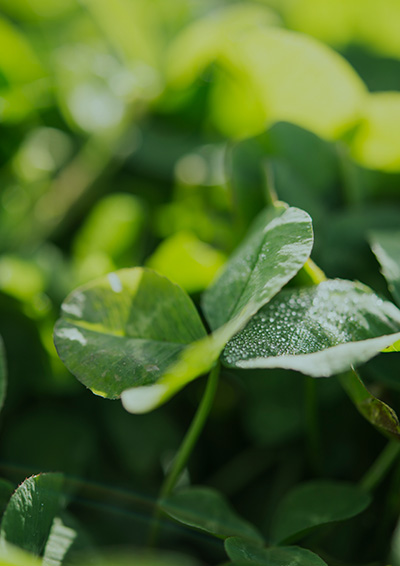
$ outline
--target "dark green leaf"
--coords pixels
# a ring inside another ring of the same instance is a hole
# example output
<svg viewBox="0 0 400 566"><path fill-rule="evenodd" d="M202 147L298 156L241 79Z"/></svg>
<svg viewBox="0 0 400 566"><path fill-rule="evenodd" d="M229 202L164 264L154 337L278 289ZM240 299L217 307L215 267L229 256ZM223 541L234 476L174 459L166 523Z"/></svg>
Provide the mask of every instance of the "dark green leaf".
<svg viewBox="0 0 400 566"><path fill-rule="evenodd" d="M238 330L294 276L304 264L311 253L313 238L311 220L306 212L291 207L287 209L282 205L265 210L258 216L248 235L227 263L221 275L203 296L203 308L211 328L215 330L228 322Z"/></svg>
<svg viewBox="0 0 400 566"><path fill-rule="evenodd" d="M0 517L2 516L7 505L14 490L14 487L12 483L6 480L2 479L0 479Z"/></svg>
<svg viewBox="0 0 400 566"><path fill-rule="evenodd" d="M6 365L5 352L2 338L0 337L0 410L4 403L5 395L6 391L7 377L7 372Z"/></svg>
<svg viewBox="0 0 400 566"><path fill-rule="evenodd" d="M182 489L161 501L161 508L172 517L180 522L190 526L195 527L210 533L216 536L224 538L232 536L240 536L247 540L258 541L263 541L262 537L255 528L250 523L238 516L221 494L214 490L204 487L191 487Z"/></svg>
<svg viewBox="0 0 400 566"><path fill-rule="evenodd" d="M398 305L400 306L400 231L385 231L374 231L370 238L373 251L381 265L382 272L388 283L389 289Z"/></svg>
<svg viewBox="0 0 400 566"><path fill-rule="evenodd" d="M255 566L326 566L326 563L318 556L309 550L294 546L265 548L260 545L253 544L238 537L227 538L225 544L225 548L228 555L235 565L237 564L241 566L247 564Z"/></svg>
<svg viewBox="0 0 400 566"><path fill-rule="evenodd" d="M67 298L62 307L62 315L55 328L55 344L60 357L74 375L95 393L110 398L117 398L126 388L155 383L188 344L205 336L205 331L199 316L190 298L181 288L153 271L141 268L117 270L78 289Z"/></svg>
<svg viewBox="0 0 400 566"><path fill-rule="evenodd" d="M236 335L226 346L222 360L224 364L230 367L251 368L267 368L278 367L297 370L314 377L326 377L346 371L353 365L363 363L400 338L400 312L393 304L378 297L367 286L347 281L334 280L323 282L317 286L283 291L270 303L254 316L245 329Z"/></svg>
<svg viewBox="0 0 400 566"><path fill-rule="evenodd" d="M370 495L358 486L353 484L329 481L313 481L296 487L286 495L278 508L273 523L271 535L272 539L278 543L297 541L312 528L329 523L348 519L360 513L367 508L371 500Z"/></svg>
<svg viewBox="0 0 400 566"><path fill-rule="evenodd" d="M61 474L50 473L30 477L20 485L10 499L3 516L0 529L0 541L10 543L36 555L41 555L48 538L54 518L59 511L62 504L62 492L63 478Z"/></svg>
<svg viewBox="0 0 400 566"><path fill-rule="evenodd" d="M355 405L358 410L363 416L367 420L381 432L387 436L394 437L400 440L400 425L398 417L395 411L388 405L371 394L365 386L361 379L355 371L351 371L339 376L340 382Z"/></svg>

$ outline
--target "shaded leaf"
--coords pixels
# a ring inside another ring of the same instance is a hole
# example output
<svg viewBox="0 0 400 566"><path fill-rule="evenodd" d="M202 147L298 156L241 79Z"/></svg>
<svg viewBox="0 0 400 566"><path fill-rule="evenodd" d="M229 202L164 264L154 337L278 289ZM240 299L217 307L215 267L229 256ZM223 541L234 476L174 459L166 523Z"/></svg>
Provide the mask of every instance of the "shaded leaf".
<svg viewBox="0 0 400 566"><path fill-rule="evenodd" d="M271 535L272 539L278 543L296 542L313 528L329 523L348 519L360 513L367 508L371 500L370 495L357 485L347 483L328 481L315 481L297 486L285 496L277 510L273 523Z"/></svg>
<svg viewBox="0 0 400 566"><path fill-rule="evenodd" d="M225 540L225 548L228 555L235 565L237 564L241 566L246 564L250 564L254 566L287 566L291 565L302 566L326 566L326 564L320 557L309 550L294 546L282 547L272 547L266 548L259 545L253 544L238 537L232 537Z"/></svg>
<svg viewBox="0 0 400 566"><path fill-rule="evenodd" d="M60 357L74 375L95 393L110 398L116 398L127 388L156 382L187 345L205 335L205 331L199 316L191 300L181 288L164 277L148 269L134 268L121 270L98 279L78 289L69 296L63 304L61 317L55 328L55 344Z"/></svg>
<svg viewBox="0 0 400 566"><path fill-rule="evenodd" d="M388 287L396 302L400 307L400 231L382 231L373 231L370 238L372 249L378 260L381 265L382 272L388 283Z"/></svg>
<svg viewBox="0 0 400 566"><path fill-rule="evenodd" d="M355 371L351 371L339 376L340 382L362 416L367 420L381 432L387 436L394 437L400 440L400 426L399 419L395 411L388 405L371 394L365 386L361 379Z"/></svg>
<svg viewBox="0 0 400 566"><path fill-rule="evenodd" d="M6 392L7 376L6 359L5 355L5 351L2 339L0 335L0 410L4 403L5 396Z"/></svg>
<svg viewBox="0 0 400 566"><path fill-rule="evenodd" d="M267 368L278 367L297 370L314 377L326 377L346 371L353 365L363 363L400 338L400 311L391 303L380 298L364 285L342 280L330 280L311 287L282 291L276 298L257 313L242 332L237 334L226 346L222 359L223 363L229 367L248 368Z"/></svg>
<svg viewBox="0 0 400 566"><path fill-rule="evenodd" d="M239 516L220 493L212 489L204 487L189 487L180 490L173 494L161 500L160 507L169 515L180 522L190 526L195 527L210 533L216 536L224 538L232 536L240 536L247 540L258 541L263 541L262 537L256 529L248 522Z"/></svg>
<svg viewBox="0 0 400 566"><path fill-rule="evenodd" d="M62 491L63 478L62 474L49 473L30 477L19 486L11 498L4 513L0 528L0 539L1 543L7 542L19 547L33 554L38 555L42 553L51 529L54 518L59 511L62 504Z"/></svg>

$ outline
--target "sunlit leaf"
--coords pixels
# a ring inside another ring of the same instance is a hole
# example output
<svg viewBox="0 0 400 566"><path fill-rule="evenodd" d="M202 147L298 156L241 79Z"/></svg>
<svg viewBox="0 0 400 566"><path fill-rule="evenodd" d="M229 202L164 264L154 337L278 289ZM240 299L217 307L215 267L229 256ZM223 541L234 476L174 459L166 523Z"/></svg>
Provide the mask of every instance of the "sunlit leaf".
<svg viewBox="0 0 400 566"><path fill-rule="evenodd" d="M382 272L388 283L389 289L398 305L400 306L400 231L382 231L373 231L370 238L373 251L381 265Z"/></svg>
<svg viewBox="0 0 400 566"><path fill-rule="evenodd" d="M7 543L3 541L0 547L0 562L1 566L43 566L42 559L24 551L17 547L11 544Z"/></svg>
<svg viewBox="0 0 400 566"><path fill-rule="evenodd" d="M232 536L239 536L247 540L254 541L263 541L262 537L252 525L237 514L219 492L205 487L189 487L180 490L173 494L161 500L160 505L163 510L169 515L180 522L190 526L198 528L219 537L226 538Z"/></svg>
<svg viewBox="0 0 400 566"><path fill-rule="evenodd" d="M62 504L62 492L63 478L62 474L49 473L30 477L19 486L11 498L4 513L0 528L0 541L10 543L36 555L41 555L47 540L54 518L59 511Z"/></svg>
<svg viewBox="0 0 400 566"><path fill-rule="evenodd" d="M351 149L353 157L364 166L374 169L380 169L388 171L400 171L400 152L399 148L400 140L400 93L396 92L383 92L381 93L373 93L368 96L363 108L362 119L351 144Z"/></svg>
<svg viewBox="0 0 400 566"><path fill-rule="evenodd" d="M400 338L400 311L390 302L380 298L364 285L342 280L325 281L317 286L282 291L273 301L262 309L254 316L245 329L235 336L227 345L222 358L223 363L231 367L250 368L267 368L278 367L297 370L314 377L326 377L346 371L351 367L367 361Z"/></svg>
<svg viewBox="0 0 400 566"><path fill-rule="evenodd" d="M371 496L356 484L320 480L299 485L292 489L284 498L278 508L273 521L271 535L273 540L278 543L294 542L300 539L313 528L329 523L348 519L360 513L367 508L371 501Z"/></svg>
<svg viewBox="0 0 400 566"><path fill-rule="evenodd" d="M239 537L233 537L227 539L225 543L225 548L228 555L235 565L243 566L247 564L257 566L287 566L291 565L302 566L326 566L326 564L320 557L309 550L294 546L280 547L270 547L266 548L249 542Z"/></svg>
<svg viewBox="0 0 400 566"><path fill-rule="evenodd" d="M340 382L362 416L374 426L382 433L388 436L400 439L400 424L399 419L395 411L388 405L370 393L359 376L355 371L351 371L339 376Z"/></svg>
<svg viewBox="0 0 400 566"><path fill-rule="evenodd" d="M110 398L117 398L126 388L155 383L187 345L205 336L205 331L199 316L191 300L181 288L164 277L148 269L133 268L118 271L96 280L76 290L67 298L62 307L62 315L55 328L55 344L60 357L74 375L95 393Z"/></svg>

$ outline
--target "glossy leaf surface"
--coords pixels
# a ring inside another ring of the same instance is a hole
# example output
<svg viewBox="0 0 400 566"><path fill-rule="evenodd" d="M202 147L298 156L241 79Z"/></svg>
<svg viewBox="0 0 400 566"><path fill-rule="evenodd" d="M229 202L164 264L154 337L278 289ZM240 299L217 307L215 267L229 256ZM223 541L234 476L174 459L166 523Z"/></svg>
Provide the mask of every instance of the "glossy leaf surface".
<svg viewBox="0 0 400 566"><path fill-rule="evenodd" d="M51 529L54 518L59 511L62 504L62 492L63 478L62 474L49 473L30 477L19 486L11 498L4 513L0 528L0 541L10 543L36 555L40 555L43 550Z"/></svg>
<svg viewBox="0 0 400 566"><path fill-rule="evenodd" d="M327 377L347 370L353 365L363 363L400 338L400 311L391 303L380 298L364 285L342 280L331 280L312 287L284 291L255 315L245 329L234 337L226 346L222 360L228 367L249 368L265 368L278 367L296 370L315 377Z"/></svg>
<svg viewBox="0 0 400 566"><path fill-rule="evenodd" d="M371 241L372 249L380 264L382 272L388 283L389 289L398 305L400 306L400 231L382 231L373 231L370 239Z"/></svg>
<svg viewBox="0 0 400 566"><path fill-rule="evenodd" d="M271 535L273 540L280 543L297 541L312 528L332 522L348 519L360 513L367 508L371 500L371 496L358 486L353 484L328 481L313 481L296 487L286 495L277 510L273 523Z"/></svg>
<svg viewBox="0 0 400 566"><path fill-rule="evenodd" d="M237 331L295 275L304 264L311 252L313 241L311 220L308 214L300 209L292 208L286 209L282 204L272 208L266 209L257 217L245 239L227 263L221 275L205 293L203 299L203 308L211 328L216 329L228 322Z"/></svg>
<svg viewBox="0 0 400 566"><path fill-rule="evenodd" d="M55 328L55 344L60 357L74 375L95 393L110 398L117 398L127 388L156 382L187 345L205 336L205 331L199 316L190 298L179 286L150 270L139 268L119 270L78 289L67 298L62 307L62 315Z"/></svg>
<svg viewBox="0 0 400 566"><path fill-rule="evenodd" d="M255 566L314 566L326 566L326 563L317 555L309 550L294 546L265 548L259 545L254 544L237 537L227 538L225 544L225 548L228 555L232 562L241 566L247 564Z"/></svg>
<svg viewBox="0 0 400 566"><path fill-rule="evenodd" d="M252 525L238 515L220 493L212 489L204 487L191 487L182 489L161 501L161 508L169 515L180 522L190 526L195 527L210 533L216 536L224 538L232 536L240 536L247 540L256 541L263 541L262 537Z"/></svg>

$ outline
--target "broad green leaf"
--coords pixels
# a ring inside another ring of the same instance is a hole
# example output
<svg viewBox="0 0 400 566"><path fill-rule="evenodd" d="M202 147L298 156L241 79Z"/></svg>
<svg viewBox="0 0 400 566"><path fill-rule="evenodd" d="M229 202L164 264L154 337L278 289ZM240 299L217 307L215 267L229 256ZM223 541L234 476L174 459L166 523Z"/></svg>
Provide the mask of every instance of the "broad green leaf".
<svg viewBox="0 0 400 566"><path fill-rule="evenodd" d="M349 483L319 480L297 486L285 496L277 510L272 524L271 539L278 543L294 542L302 538L311 529L328 523L345 520L355 516L365 510L371 502L371 496L357 485Z"/></svg>
<svg viewBox="0 0 400 566"><path fill-rule="evenodd" d="M5 355L5 351L2 339L0 335L0 410L4 403L5 396L6 392L7 376L6 360Z"/></svg>
<svg viewBox="0 0 400 566"><path fill-rule="evenodd" d="M42 559L24 551L17 547L2 540L0 547L0 566L43 566Z"/></svg>
<svg viewBox="0 0 400 566"><path fill-rule="evenodd" d="M259 28L242 34L238 43L227 43L225 57L235 66L245 71L264 107L268 123L287 121L310 130L323 138L336 139L356 124L360 116L360 110L366 91L365 85L354 70L345 59L325 45L305 35L287 30L270 28ZM253 133L260 133L262 129L261 124Z"/></svg>
<svg viewBox="0 0 400 566"><path fill-rule="evenodd" d="M267 368L278 367L296 370L314 377L326 377L346 371L351 367L367 361L400 338L400 311L390 302L380 298L364 285L343 280L329 280L312 287L284 290L254 316L244 330L239 333L227 344L222 357L223 363L229 367L248 368Z"/></svg>
<svg viewBox="0 0 400 566"><path fill-rule="evenodd" d="M180 287L151 270L140 268L120 270L98 279L74 291L63 304L61 317L55 328L55 344L61 359L75 376L95 393L108 398L117 398L127 388L156 383L187 345L203 337L206 333L199 316L190 298Z"/></svg>
<svg viewBox="0 0 400 566"><path fill-rule="evenodd" d="M210 335L192 344L182 351L160 379L151 387L130 388L122 393L122 402L127 411L134 413L151 410L167 400L177 391L194 379L210 370L216 362L225 345L265 303L269 301L299 270L310 256L313 240L311 220L308 214L301 210L278 204L276 207L264 210L256 219L248 235L224 267L221 275L204 295L203 307L211 328L217 330Z"/></svg>
<svg viewBox="0 0 400 566"><path fill-rule="evenodd" d="M209 286L218 271L225 262L225 255L211 246L200 240L192 233L188 231L181 231L166 239L162 242L146 262L147 266L172 279L189 293L202 291Z"/></svg>
<svg viewBox="0 0 400 566"><path fill-rule="evenodd" d="M400 423L396 412L388 405L370 393L359 376L355 371L351 371L339 376L340 382L362 416L374 426L382 433L387 436L394 437L400 440Z"/></svg>
<svg viewBox="0 0 400 566"><path fill-rule="evenodd" d="M232 562L241 566L247 564L255 566L325 566L327 565L320 557L309 550L294 546L280 547L270 547L266 548L249 542L239 537L232 537L225 540L225 548L228 555Z"/></svg>
<svg viewBox="0 0 400 566"><path fill-rule="evenodd" d="M49 473L30 477L19 486L12 496L5 510L0 527L0 543L10 543L36 555L41 555L49 535L54 518L59 511L62 504L62 492L63 478L62 474Z"/></svg>
<svg viewBox="0 0 400 566"><path fill-rule="evenodd" d="M373 169L380 169L388 171L400 171L400 92L382 92L371 94L366 98L361 122L351 143L352 156L364 166Z"/></svg>
<svg viewBox="0 0 400 566"><path fill-rule="evenodd" d="M307 213L295 208L286 208L281 203L275 207L266 209L257 217L245 239L230 258L219 277L203 295L203 310L212 329L216 329L229 322L235 333L298 272L310 255L313 242L311 219Z"/></svg>
<svg viewBox="0 0 400 566"><path fill-rule="evenodd" d="M373 231L370 237L372 249L378 260L381 266L382 272L388 283L388 287L396 302L400 307L400 231L382 231Z"/></svg>
<svg viewBox="0 0 400 566"><path fill-rule="evenodd" d="M259 542L263 540L258 531L248 522L240 517L231 507L222 495L218 492L212 489L204 487L189 487L180 490L173 494L161 500L160 505L163 510L169 515L178 521L187 525L198 528L219 537L226 538L232 536L239 536L247 540Z"/></svg>

